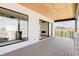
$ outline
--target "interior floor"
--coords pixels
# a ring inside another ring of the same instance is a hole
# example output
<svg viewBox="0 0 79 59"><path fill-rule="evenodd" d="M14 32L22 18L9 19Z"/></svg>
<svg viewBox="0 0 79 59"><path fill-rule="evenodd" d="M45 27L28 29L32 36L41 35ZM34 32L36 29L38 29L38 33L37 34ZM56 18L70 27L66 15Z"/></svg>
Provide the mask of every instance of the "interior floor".
<svg viewBox="0 0 79 59"><path fill-rule="evenodd" d="M40 40L44 39L48 37L47 35L41 35L40 38Z"/></svg>
<svg viewBox="0 0 79 59"><path fill-rule="evenodd" d="M52 38L46 38L46 40L41 41L37 43L30 45L20 49L18 49L14 51L4 54L2 55L5 56L73 56L74 54L74 40L72 39L65 39L50 37Z"/></svg>

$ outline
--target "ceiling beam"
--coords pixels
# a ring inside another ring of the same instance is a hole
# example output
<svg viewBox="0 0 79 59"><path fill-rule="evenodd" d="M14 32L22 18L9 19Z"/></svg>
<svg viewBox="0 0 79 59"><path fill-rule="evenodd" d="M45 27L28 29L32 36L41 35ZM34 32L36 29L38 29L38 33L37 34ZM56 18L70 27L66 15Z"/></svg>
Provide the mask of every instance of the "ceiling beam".
<svg viewBox="0 0 79 59"><path fill-rule="evenodd" d="M67 18L69 19L64 19L56 20L53 22L57 22L68 21L75 20L75 18Z"/></svg>

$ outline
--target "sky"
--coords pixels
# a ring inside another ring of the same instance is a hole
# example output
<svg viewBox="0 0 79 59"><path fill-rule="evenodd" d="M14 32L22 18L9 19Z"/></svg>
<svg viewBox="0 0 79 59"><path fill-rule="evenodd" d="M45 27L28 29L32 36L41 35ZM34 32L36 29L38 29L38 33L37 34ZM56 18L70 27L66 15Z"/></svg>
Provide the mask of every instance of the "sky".
<svg viewBox="0 0 79 59"><path fill-rule="evenodd" d="M75 27L75 21L73 19L72 21L68 21L58 22L55 23L55 27L67 27L65 28L69 27L71 28Z"/></svg>

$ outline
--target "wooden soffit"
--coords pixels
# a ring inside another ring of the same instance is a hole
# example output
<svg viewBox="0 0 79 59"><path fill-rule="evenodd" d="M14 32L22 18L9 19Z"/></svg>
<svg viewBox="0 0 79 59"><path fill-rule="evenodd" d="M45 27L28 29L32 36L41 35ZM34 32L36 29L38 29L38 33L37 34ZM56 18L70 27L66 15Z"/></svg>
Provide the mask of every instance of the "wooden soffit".
<svg viewBox="0 0 79 59"><path fill-rule="evenodd" d="M71 18L75 18L76 13L76 9L77 5L76 3L20 3L20 5L21 5L32 10L37 12L43 15L52 19L53 20L61 20L62 18L62 20Z"/></svg>

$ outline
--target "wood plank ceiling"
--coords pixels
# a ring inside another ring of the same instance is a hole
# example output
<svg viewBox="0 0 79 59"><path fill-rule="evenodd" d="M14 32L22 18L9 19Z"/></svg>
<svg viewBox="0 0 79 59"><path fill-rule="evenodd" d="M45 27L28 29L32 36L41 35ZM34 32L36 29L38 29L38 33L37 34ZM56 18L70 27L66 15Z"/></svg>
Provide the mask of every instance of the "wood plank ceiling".
<svg viewBox="0 0 79 59"><path fill-rule="evenodd" d="M43 15L52 19L53 20L62 20L72 18L74 18L76 14L76 10L77 4L75 3L21 3L19 4L27 8L32 9L32 10L37 12Z"/></svg>

